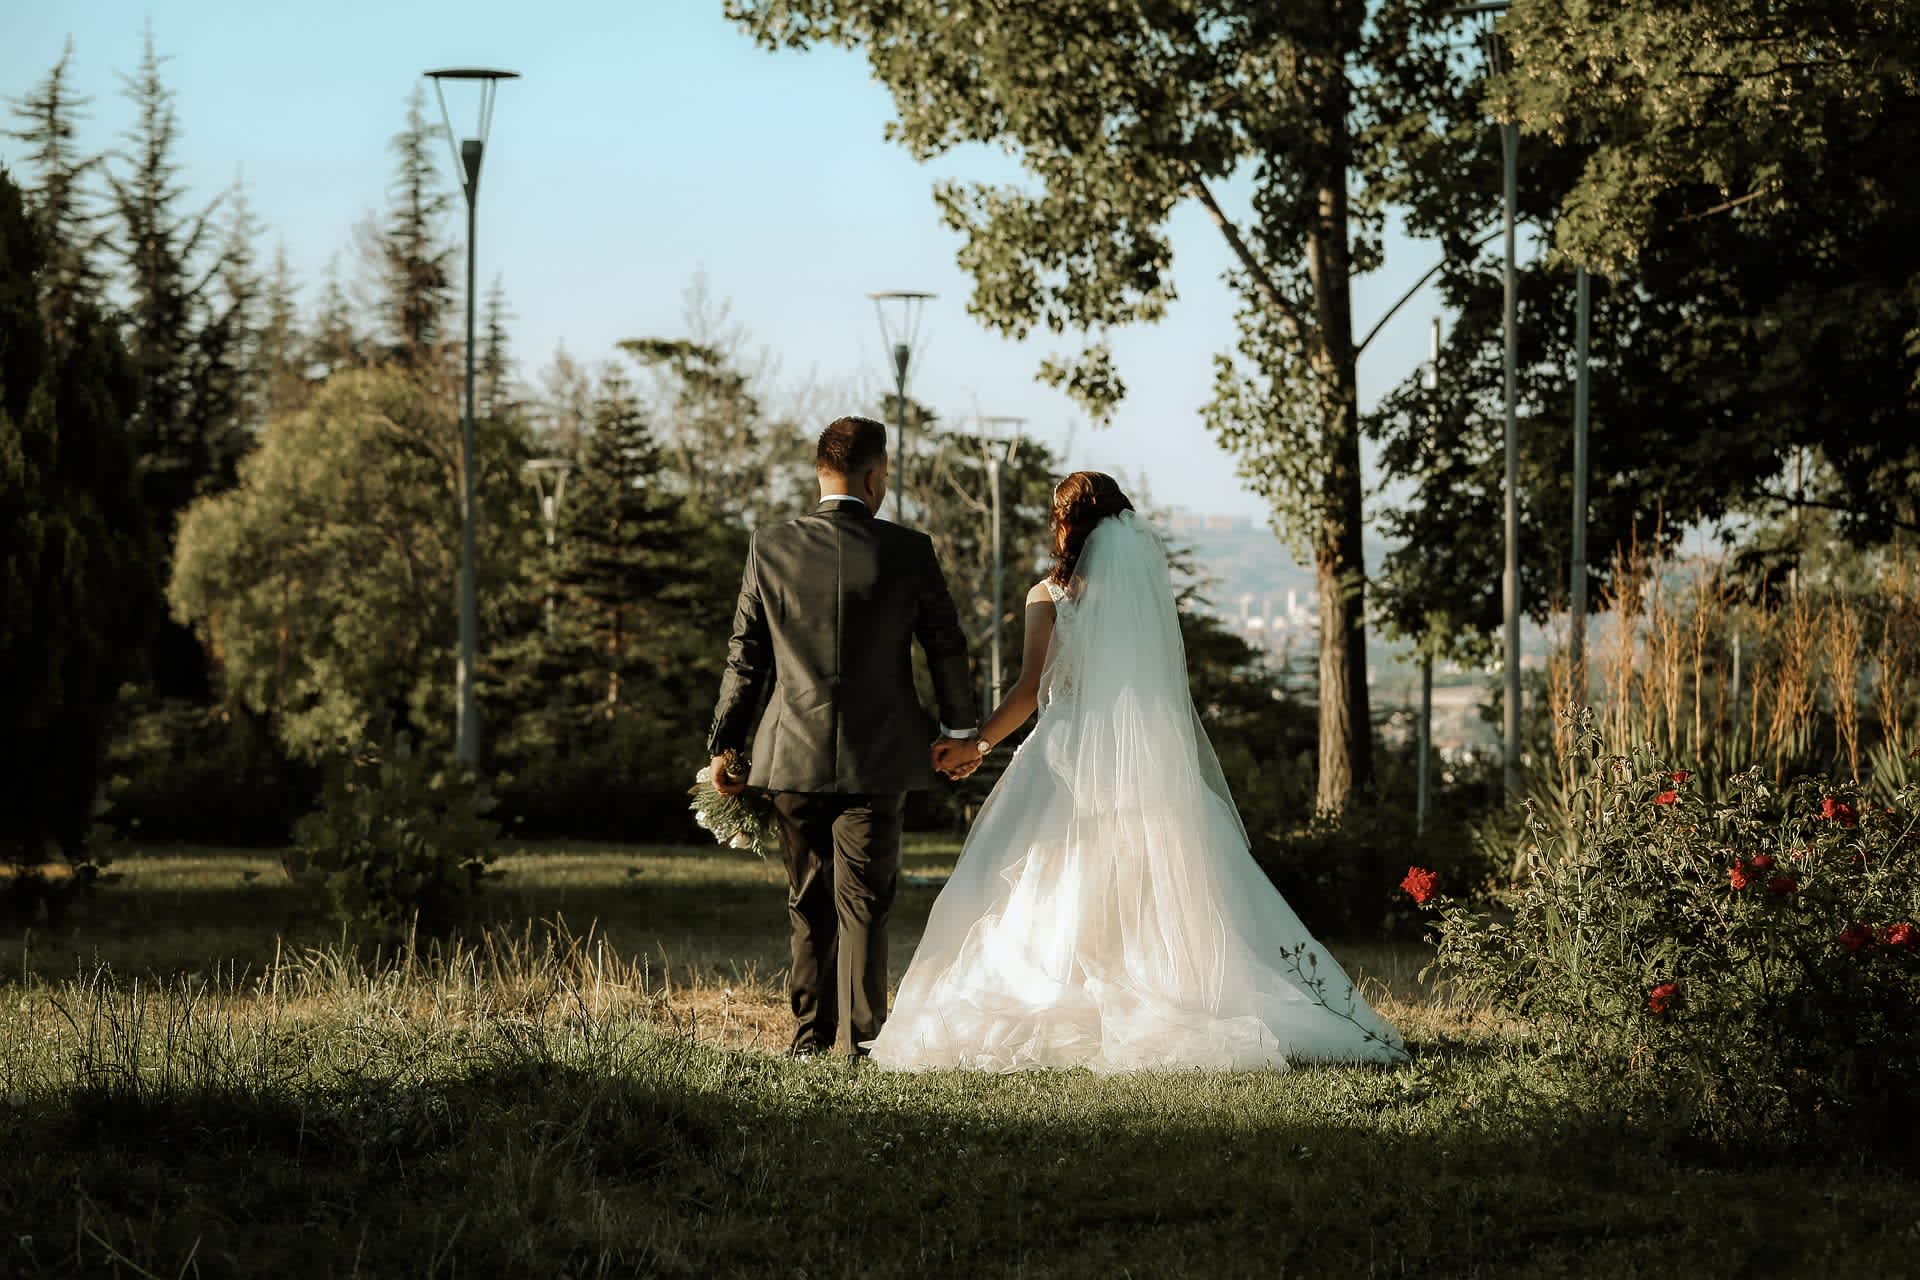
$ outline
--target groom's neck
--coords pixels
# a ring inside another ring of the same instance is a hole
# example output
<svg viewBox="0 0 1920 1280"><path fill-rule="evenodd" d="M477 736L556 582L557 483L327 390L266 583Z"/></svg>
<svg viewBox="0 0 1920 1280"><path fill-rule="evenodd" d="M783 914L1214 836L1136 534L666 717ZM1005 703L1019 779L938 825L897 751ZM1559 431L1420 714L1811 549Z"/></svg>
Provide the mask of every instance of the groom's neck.
<svg viewBox="0 0 1920 1280"><path fill-rule="evenodd" d="M865 505L865 499L852 491L845 480L838 478L830 479L822 475L819 480L820 501L824 502L834 498L853 498L860 501Z"/></svg>

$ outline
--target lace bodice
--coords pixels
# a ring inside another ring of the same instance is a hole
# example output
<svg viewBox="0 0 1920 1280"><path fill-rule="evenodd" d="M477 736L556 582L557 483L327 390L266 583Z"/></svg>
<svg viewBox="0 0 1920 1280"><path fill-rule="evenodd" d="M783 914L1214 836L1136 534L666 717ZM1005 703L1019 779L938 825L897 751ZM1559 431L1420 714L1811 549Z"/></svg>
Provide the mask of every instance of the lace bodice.
<svg viewBox="0 0 1920 1280"><path fill-rule="evenodd" d="M1056 699L1071 692L1074 684L1073 674L1074 614L1075 601L1069 591L1049 578L1043 583L1056 608L1055 621L1046 658L1046 665L1038 697L1038 708L1043 714Z"/></svg>

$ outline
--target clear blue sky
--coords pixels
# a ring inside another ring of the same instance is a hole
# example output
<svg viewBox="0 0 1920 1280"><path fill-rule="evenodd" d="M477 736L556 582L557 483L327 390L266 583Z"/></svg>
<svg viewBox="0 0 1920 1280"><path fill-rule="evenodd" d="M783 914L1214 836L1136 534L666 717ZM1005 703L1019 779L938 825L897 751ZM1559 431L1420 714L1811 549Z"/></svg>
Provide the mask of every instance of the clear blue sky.
<svg viewBox="0 0 1920 1280"><path fill-rule="evenodd" d="M602 360L621 337L677 333L685 287L699 269L753 340L779 357L786 379L889 381L868 291L903 287L934 291L914 392L952 418L972 412L1024 415L1034 433L1059 445L1076 415L1069 401L1031 378L1040 356L1069 345L1044 334L1020 345L999 338L965 314L968 284L954 262L959 239L940 225L929 194L937 177L1008 178L1016 172L1002 154L978 150L923 167L881 137L892 103L859 57L834 51L764 54L721 17L719 0L582 0L279 4L249 0L6 0L0 15L0 94L14 99L44 75L73 36L75 88L94 97L83 144L108 147L132 117L115 73L134 70L149 14L177 101L184 182L204 199L244 174L255 209L309 286L337 251L350 264L352 224L381 203L392 163L386 145L424 68L460 64L509 67L525 77L502 88L482 184L480 276L504 278L523 375L536 371L562 342L577 358ZM1219 280L1229 255L1204 213L1187 206L1173 223L1178 301L1163 324L1116 335L1116 356L1131 393L1111 429L1079 431L1072 463L1150 477L1153 500L1211 512L1263 516L1197 418L1210 392L1212 355L1231 343L1233 300ZM1408 305L1362 359L1361 390L1369 402L1425 357L1432 299ZM1387 269L1356 288L1356 323L1363 331L1433 261L1432 247L1393 240ZM0 162L18 160L21 144L0 138Z"/></svg>

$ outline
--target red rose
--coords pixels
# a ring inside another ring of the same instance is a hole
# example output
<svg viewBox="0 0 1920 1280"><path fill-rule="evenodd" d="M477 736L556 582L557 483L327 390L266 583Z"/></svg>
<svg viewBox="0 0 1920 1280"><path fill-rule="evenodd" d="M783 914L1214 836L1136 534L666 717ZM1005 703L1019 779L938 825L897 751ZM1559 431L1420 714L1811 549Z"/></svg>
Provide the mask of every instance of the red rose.
<svg viewBox="0 0 1920 1280"><path fill-rule="evenodd" d="M1672 772L1669 776L1672 782L1679 786L1684 786L1690 779L1693 775L1690 771L1682 770Z"/></svg>
<svg viewBox="0 0 1920 1280"><path fill-rule="evenodd" d="M1920 932L1912 923L1903 921L1894 924L1886 930L1884 942L1888 945L1911 950L1920 947Z"/></svg>
<svg viewBox="0 0 1920 1280"><path fill-rule="evenodd" d="M1856 921L1847 926L1838 936L1839 945L1847 952L1854 953L1871 943L1873 939L1872 931L1862 923Z"/></svg>
<svg viewBox="0 0 1920 1280"><path fill-rule="evenodd" d="M1793 894L1797 889L1797 879L1792 876L1779 876L1771 879L1768 884L1769 891L1776 897L1783 897Z"/></svg>
<svg viewBox="0 0 1920 1280"><path fill-rule="evenodd" d="M1775 866L1775 860L1771 855L1763 853L1752 858L1750 865L1753 870L1768 870Z"/></svg>
<svg viewBox="0 0 1920 1280"><path fill-rule="evenodd" d="M1854 806L1846 802L1837 800L1831 796L1823 797L1820 815L1823 819L1838 821L1843 827L1852 828L1857 824L1857 813Z"/></svg>
<svg viewBox="0 0 1920 1280"><path fill-rule="evenodd" d="M1671 1004L1677 1000L1679 992L1678 984L1674 982L1664 982L1651 988L1648 995L1648 1009L1655 1014L1664 1014Z"/></svg>
<svg viewBox="0 0 1920 1280"><path fill-rule="evenodd" d="M1671 805L1677 802L1678 796L1677 790L1665 790L1654 797L1653 803L1657 805Z"/></svg>
<svg viewBox="0 0 1920 1280"><path fill-rule="evenodd" d="M1744 861L1735 864L1729 871L1729 877L1731 888L1735 890L1742 890L1749 886L1750 880L1747 874L1747 865Z"/></svg>
<svg viewBox="0 0 1920 1280"><path fill-rule="evenodd" d="M1410 867L1399 886L1410 896L1417 905L1424 905L1434 894L1437 883L1437 874L1431 870L1415 867Z"/></svg>

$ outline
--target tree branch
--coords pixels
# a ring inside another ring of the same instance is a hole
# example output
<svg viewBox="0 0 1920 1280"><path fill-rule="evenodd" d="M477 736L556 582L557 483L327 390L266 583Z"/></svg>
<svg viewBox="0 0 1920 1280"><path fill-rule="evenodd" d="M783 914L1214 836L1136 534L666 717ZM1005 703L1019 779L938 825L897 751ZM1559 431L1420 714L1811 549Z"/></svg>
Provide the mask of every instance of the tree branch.
<svg viewBox="0 0 1920 1280"><path fill-rule="evenodd" d="M1678 220L1683 223L1700 220L1726 212L1769 195L1777 193L1778 187L1766 187L1704 210L1682 214Z"/></svg>
<svg viewBox="0 0 1920 1280"><path fill-rule="evenodd" d="M1199 199L1264 298L1279 314L1289 336L1297 340L1303 338L1308 327L1294 306L1285 299L1269 272L1257 261L1234 223L1227 217L1202 178L1189 161L1181 160L1179 164L1187 185Z"/></svg>
<svg viewBox="0 0 1920 1280"><path fill-rule="evenodd" d="M1778 493L1765 489L1754 490L1755 497L1772 501L1790 507L1802 507L1832 511L1868 519L1879 519L1896 528L1913 532L1920 532L1920 524L1899 519L1889 514L1872 511L1856 506Z"/></svg>

